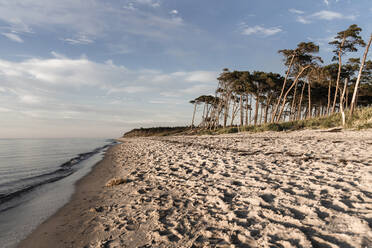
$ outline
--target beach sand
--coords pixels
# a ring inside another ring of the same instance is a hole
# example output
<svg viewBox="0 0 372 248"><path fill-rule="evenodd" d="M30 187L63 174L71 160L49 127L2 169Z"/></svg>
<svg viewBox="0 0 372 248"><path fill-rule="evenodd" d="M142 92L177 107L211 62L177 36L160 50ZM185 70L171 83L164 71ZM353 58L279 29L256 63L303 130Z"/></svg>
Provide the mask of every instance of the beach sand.
<svg viewBox="0 0 372 248"><path fill-rule="evenodd" d="M110 149L102 162L98 164L92 172L78 183L76 192L70 202L42 225L21 243L21 247L231 247L372 247L372 130L359 131L323 132L316 129L294 132L269 132L253 134L245 133L215 136L156 137L122 139L123 143ZM119 185L104 187L113 178L121 180Z"/></svg>

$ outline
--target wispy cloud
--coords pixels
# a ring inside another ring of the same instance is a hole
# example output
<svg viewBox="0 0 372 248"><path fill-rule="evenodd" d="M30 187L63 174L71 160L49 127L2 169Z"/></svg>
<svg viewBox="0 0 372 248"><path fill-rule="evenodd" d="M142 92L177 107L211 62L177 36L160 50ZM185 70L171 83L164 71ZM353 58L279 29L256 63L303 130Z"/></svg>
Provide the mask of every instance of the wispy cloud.
<svg viewBox="0 0 372 248"><path fill-rule="evenodd" d="M23 43L24 42L22 38L18 35L14 33L2 33L2 35L3 35L9 39L16 42L21 43Z"/></svg>
<svg viewBox="0 0 372 248"><path fill-rule="evenodd" d="M303 24L309 24L312 22L310 20L305 17L301 16L298 16L296 19L297 21Z"/></svg>
<svg viewBox="0 0 372 248"><path fill-rule="evenodd" d="M185 80L189 82L198 82L207 83L214 82L216 79L216 72L204 71L194 71L194 72L186 74L185 76Z"/></svg>
<svg viewBox="0 0 372 248"><path fill-rule="evenodd" d="M189 100L203 94L212 93L216 85L217 72L211 71L186 71L164 72L159 70L147 69L133 70L121 65L117 65L112 60L101 63L94 62L83 56L76 59L72 59L62 54L52 52L52 58L32 58L17 62L5 60L0 60L0 73L1 77L0 100L1 112L8 113L7 109L16 109L12 113L23 118L70 120L75 122L82 120L92 120L96 122L101 119L115 120L119 123L135 122L138 126L138 120L150 119L154 122L170 122L186 118L184 114L180 114L180 110L168 104L176 101L187 106ZM165 119L161 115L162 111L167 111L169 116ZM156 107L151 104L157 102Z"/></svg>
<svg viewBox="0 0 372 248"><path fill-rule="evenodd" d="M292 8L288 10L290 11L289 12L296 14L304 14L305 12L304 11Z"/></svg>
<svg viewBox="0 0 372 248"><path fill-rule="evenodd" d="M89 44L94 43L94 40L85 35L78 35L77 37L73 38L67 38L61 39L64 41L70 44L75 45L85 45Z"/></svg>
<svg viewBox="0 0 372 248"><path fill-rule="evenodd" d="M344 15L338 12L330 11L326 10L322 10L322 11L317 12L309 16L315 19L326 20L343 19L355 19L355 16L351 15Z"/></svg>
<svg viewBox="0 0 372 248"><path fill-rule="evenodd" d="M322 10L306 16L301 15L297 16L296 20L301 23L306 24L312 23L313 21L318 20L327 20L325 21L340 20L344 19L347 20L353 20L357 17L354 15L346 15L339 12L332 11L326 10Z"/></svg>
<svg viewBox="0 0 372 248"><path fill-rule="evenodd" d="M266 28L262 26L258 25L251 27L244 27L241 33L244 35L250 35L257 34L266 36L270 36L274 35L283 31L281 28L277 27Z"/></svg>
<svg viewBox="0 0 372 248"><path fill-rule="evenodd" d="M13 0L0 3L0 20L8 24L9 30L20 32L31 32L32 29L44 29L63 30L67 37L63 37L64 40L72 44L89 44L93 42L91 37L100 38L113 34L118 35L123 37L128 34L135 35L139 35L153 38L170 37L170 32L178 29L184 24L182 19L174 14L169 16L168 12L161 12L153 10L161 6L159 1L149 0L134 0L130 2L125 6L118 7L118 5L104 1L92 0L88 1L80 0L50 1L40 0L27 1L19 0Z"/></svg>
<svg viewBox="0 0 372 248"><path fill-rule="evenodd" d="M160 3L159 1L149 0L134 0L135 3L146 5L154 8L160 7Z"/></svg>
<svg viewBox="0 0 372 248"><path fill-rule="evenodd" d="M329 6L331 4L330 0L323 0L325 5ZM339 0L335 0L336 3L340 1Z"/></svg>

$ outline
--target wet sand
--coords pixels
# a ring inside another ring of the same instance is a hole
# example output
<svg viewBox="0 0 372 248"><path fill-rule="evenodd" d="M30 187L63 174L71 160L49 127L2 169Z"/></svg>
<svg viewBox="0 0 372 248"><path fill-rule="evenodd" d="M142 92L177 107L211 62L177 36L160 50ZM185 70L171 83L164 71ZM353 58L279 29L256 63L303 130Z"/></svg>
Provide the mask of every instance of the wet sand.
<svg viewBox="0 0 372 248"><path fill-rule="evenodd" d="M103 190L105 183L116 174L115 160L113 162L116 146L108 150L103 160L97 164L89 174L77 182L75 192L69 202L35 230L24 240L17 247L37 247L41 248L46 247L82 247L96 237L90 228L94 227L90 224L93 220L94 216L92 216L90 210L97 205L102 205L105 200L105 196Z"/></svg>
<svg viewBox="0 0 372 248"><path fill-rule="evenodd" d="M209 136L159 137L122 139L123 143L112 148L91 173L80 181L71 202L38 228L20 247L372 247L372 130L339 132L335 133L307 130L296 132L268 132L256 134L243 133L231 135ZM122 179L119 185L104 187L111 179Z"/></svg>

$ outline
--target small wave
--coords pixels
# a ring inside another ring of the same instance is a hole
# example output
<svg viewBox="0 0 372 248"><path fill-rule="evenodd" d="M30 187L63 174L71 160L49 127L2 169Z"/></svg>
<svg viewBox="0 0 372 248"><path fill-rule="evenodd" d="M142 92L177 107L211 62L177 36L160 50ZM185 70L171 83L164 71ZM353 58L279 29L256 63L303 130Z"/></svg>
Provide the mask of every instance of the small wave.
<svg viewBox="0 0 372 248"><path fill-rule="evenodd" d="M97 148L90 152L78 154L77 156L60 165L59 168L55 171L48 173L32 177L22 179L16 182L17 183L11 182L12 186L13 186L11 190L5 193L0 194L0 205L33 189L39 186L57 181L70 175L75 172L74 166L96 154L105 149L116 144L116 142L110 142L112 143ZM4 187L7 184L3 184ZM0 208L0 212L2 211Z"/></svg>

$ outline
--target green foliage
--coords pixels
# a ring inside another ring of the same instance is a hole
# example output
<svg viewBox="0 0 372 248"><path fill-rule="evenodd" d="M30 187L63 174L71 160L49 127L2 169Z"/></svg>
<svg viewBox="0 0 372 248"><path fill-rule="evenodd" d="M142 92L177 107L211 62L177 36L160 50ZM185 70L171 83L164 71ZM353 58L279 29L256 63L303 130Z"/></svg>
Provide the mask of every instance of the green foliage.
<svg viewBox="0 0 372 248"><path fill-rule="evenodd" d="M345 30L337 33L337 36L334 38L335 40L328 43L336 48L333 52L334 52L336 56L332 59L337 61L338 57L338 53L342 54L343 55L347 52L356 52L357 50L356 45L365 46L365 44L361 36L360 37L360 32L363 30L355 24L348 26L348 29Z"/></svg>
<svg viewBox="0 0 372 248"><path fill-rule="evenodd" d="M324 129L341 126L341 113L337 113L327 117L321 117L304 120L293 121L277 123L270 123L259 125L251 125L240 128L236 127L237 126L222 128L217 128L216 130L204 129L199 128L199 129L190 130L190 127L163 127L132 129L132 131L126 133L123 137L136 137L159 136L184 135L211 135L228 134L242 132L253 132L276 131L293 131L305 129ZM359 130L362 129L372 128L372 107L358 108L354 113L353 118L348 118L346 121L346 128L350 128ZM345 113L347 117L349 113Z"/></svg>
<svg viewBox="0 0 372 248"><path fill-rule="evenodd" d="M187 127L160 127L146 128L142 128L142 127L138 129L134 129L124 134L123 137L139 137L158 136L164 136L175 135L189 130L191 128Z"/></svg>

